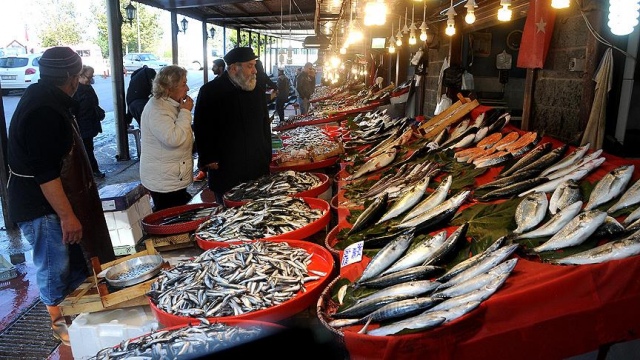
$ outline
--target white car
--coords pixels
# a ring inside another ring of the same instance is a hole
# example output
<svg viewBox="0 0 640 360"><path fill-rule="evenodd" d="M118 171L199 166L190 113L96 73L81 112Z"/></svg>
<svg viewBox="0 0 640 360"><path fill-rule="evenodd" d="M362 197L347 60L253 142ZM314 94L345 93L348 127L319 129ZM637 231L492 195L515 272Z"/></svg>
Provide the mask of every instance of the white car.
<svg viewBox="0 0 640 360"><path fill-rule="evenodd" d="M38 61L43 54L26 54L24 55L8 56L0 58L0 82L3 92L7 90L25 89L30 85L38 82L40 75Z"/></svg>
<svg viewBox="0 0 640 360"><path fill-rule="evenodd" d="M123 66L127 72L132 72L146 65L154 70L159 71L162 67L170 65L168 63L160 59L153 54L149 53L130 53L123 56Z"/></svg>

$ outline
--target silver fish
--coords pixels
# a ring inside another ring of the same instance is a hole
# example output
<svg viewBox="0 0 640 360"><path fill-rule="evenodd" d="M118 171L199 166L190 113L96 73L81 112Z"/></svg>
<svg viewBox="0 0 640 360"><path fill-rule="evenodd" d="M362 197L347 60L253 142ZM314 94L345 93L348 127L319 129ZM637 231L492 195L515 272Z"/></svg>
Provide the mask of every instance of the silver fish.
<svg viewBox="0 0 640 360"><path fill-rule="evenodd" d="M411 243L414 237L413 233L407 233L399 236L392 240L379 251L368 263L361 276L355 283L358 284L373 278L381 273L402 256Z"/></svg>
<svg viewBox="0 0 640 360"><path fill-rule="evenodd" d="M617 202L610 207L607 211L610 214L618 210L640 203L640 178L630 187L623 194Z"/></svg>
<svg viewBox="0 0 640 360"><path fill-rule="evenodd" d="M606 160L604 156L591 158L602 151L598 149L598 152L595 152L587 156L582 160L575 164L559 170L548 175L547 177L551 180L564 177L568 174L573 172L579 169L587 169L591 171L596 168L603 164Z"/></svg>
<svg viewBox="0 0 640 360"><path fill-rule="evenodd" d="M446 319L445 317L433 315L426 315L422 314L417 316L384 326L368 331L367 334L373 336L385 336L395 334L406 329L427 329L435 327L443 323Z"/></svg>
<svg viewBox="0 0 640 360"><path fill-rule="evenodd" d="M445 200L449 190L452 183L452 176L448 175L440 184L433 193L432 193L409 211L402 220L402 222L411 219L440 204Z"/></svg>
<svg viewBox="0 0 640 360"><path fill-rule="evenodd" d="M416 280L422 280L431 278L435 274L442 272L443 268L438 266L426 265L415 266L386 275L377 277L367 281L361 282L360 285L372 288L383 288L405 282Z"/></svg>
<svg viewBox="0 0 640 360"><path fill-rule="evenodd" d="M494 242L483 251L457 264L444 274L435 280L443 283L447 281L465 270L473 266L481 261L503 245L506 239L506 236L503 236L494 241Z"/></svg>
<svg viewBox="0 0 640 360"><path fill-rule="evenodd" d="M480 305L481 301L468 301L457 306L450 308L446 310L441 310L430 312L423 315L438 316L442 316L446 318L443 324L450 322L457 319L470 312L476 308Z"/></svg>
<svg viewBox="0 0 640 360"><path fill-rule="evenodd" d="M588 250L573 255L558 259L550 261L555 264L569 264L578 265L602 263L608 261L621 259L640 254L640 231L638 231L623 239L612 241Z"/></svg>
<svg viewBox="0 0 640 360"><path fill-rule="evenodd" d="M449 298L462 295L481 288L486 285L490 284L501 276L509 276L512 271L515 267L518 261L517 257L505 261L488 270L487 272L480 274L463 282L439 291L433 292L432 297L439 298Z"/></svg>
<svg viewBox="0 0 640 360"><path fill-rule="evenodd" d="M534 230L520 234L519 234L517 238L534 238L551 236L559 231L573 219L580 211L583 204L582 201L578 201L563 209L557 213L547 222Z"/></svg>
<svg viewBox="0 0 640 360"><path fill-rule="evenodd" d="M394 227L401 228L406 228L419 227L443 213L449 210L458 209L470 195L471 191L467 190L464 190L434 207L411 219L404 221Z"/></svg>
<svg viewBox="0 0 640 360"><path fill-rule="evenodd" d="M520 234L529 230L537 226L545 217L548 207L548 200L546 194L543 192L534 192L534 193L526 196L518 205L515 212L515 219L517 227L513 232L516 234Z"/></svg>
<svg viewBox="0 0 640 360"><path fill-rule="evenodd" d="M574 203L578 201L582 201L582 194L580 188L578 184L575 180L567 180L559 185L553 193L549 201L549 212L555 215L558 210L561 210Z"/></svg>
<svg viewBox="0 0 640 360"><path fill-rule="evenodd" d="M421 264L445 242L446 238L446 229L433 236L428 236L385 270L382 273L382 275L387 275L397 271L403 270Z"/></svg>
<svg viewBox="0 0 640 360"><path fill-rule="evenodd" d="M607 216L606 212L595 210L590 210L579 214L574 218L558 232L547 241L532 250L536 252L555 250L572 246L579 245L592 235L605 220Z"/></svg>
<svg viewBox="0 0 640 360"><path fill-rule="evenodd" d="M640 219L640 206L633 211L623 220L623 224L626 226L628 226L633 223L639 219Z"/></svg>
<svg viewBox="0 0 640 360"><path fill-rule="evenodd" d="M585 169L578 169L560 178L558 178L545 182L519 194L520 197L534 192L545 193L553 191L562 183L568 180L580 181L588 174L589 170Z"/></svg>
<svg viewBox="0 0 640 360"><path fill-rule="evenodd" d="M471 301L479 301L481 302L487 299L495 293L506 281L509 276L502 275L495 278L491 283L480 288L469 292L446 300L426 310L425 313L429 313L438 311L451 309Z"/></svg>
<svg viewBox="0 0 640 360"><path fill-rule="evenodd" d="M356 303L371 302L389 296L400 296L406 298L414 297L431 292L441 284L438 282L430 280L419 280L395 285L377 291L369 295L359 299L357 299Z"/></svg>
<svg viewBox="0 0 640 360"><path fill-rule="evenodd" d="M401 198L396 201L391 207L375 224L379 224L383 222L391 219L402 214L407 211L420 201L424 195L426 189L430 180L430 177L426 177L409 189L403 194Z"/></svg>
<svg viewBox="0 0 640 360"><path fill-rule="evenodd" d="M585 206L585 210L590 210L609 201L610 200L615 198L622 193L631 179L634 169L634 165L623 165L607 173L595 186L589 198L589 200Z"/></svg>
<svg viewBox="0 0 640 360"><path fill-rule="evenodd" d="M464 224L460 226L444 241L442 245L437 248L433 253L431 253L423 263L423 265L430 265L442 262L445 259L449 257L458 249L458 245L463 241L465 241L466 233L469 227L469 223L465 222Z"/></svg>
<svg viewBox="0 0 640 360"><path fill-rule="evenodd" d="M377 170L383 168L391 163L395 159L397 152L397 148L394 147L386 152L379 155L370 159L363 164L351 175L346 178L346 180L353 180L358 178L366 174Z"/></svg>
<svg viewBox="0 0 640 360"><path fill-rule="evenodd" d="M586 153L590 147L590 143L588 143L583 146L577 148L557 163L549 167L542 172L539 176L545 176L555 171L571 165L579 161Z"/></svg>

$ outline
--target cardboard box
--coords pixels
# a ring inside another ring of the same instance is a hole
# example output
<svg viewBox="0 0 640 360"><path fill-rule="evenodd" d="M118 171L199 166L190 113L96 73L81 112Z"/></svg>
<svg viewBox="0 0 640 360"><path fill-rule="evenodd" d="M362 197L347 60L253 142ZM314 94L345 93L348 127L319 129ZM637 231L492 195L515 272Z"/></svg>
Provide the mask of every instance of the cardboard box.
<svg viewBox="0 0 640 360"><path fill-rule="evenodd" d="M118 309L105 311L94 313L82 313L77 316L69 327L69 336L72 352L74 359L87 359L93 357L102 349L114 346L125 340L144 335L158 329L159 325L157 321L154 317L149 306L137 306L124 309Z"/></svg>
<svg viewBox="0 0 640 360"><path fill-rule="evenodd" d="M102 204L103 211L120 211L128 209L130 207L144 195L147 194L147 190L143 187L139 181L135 182L108 185L98 190Z"/></svg>
<svg viewBox="0 0 640 360"><path fill-rule="evenodd" d="M152 213L150 195L145 194L125 210L117 211L107 211L103 213L106 221L113 247L119 250L120 255L127 253L131 253L135 252L135 245L143 236L141 221L144 217Z"/></svg>

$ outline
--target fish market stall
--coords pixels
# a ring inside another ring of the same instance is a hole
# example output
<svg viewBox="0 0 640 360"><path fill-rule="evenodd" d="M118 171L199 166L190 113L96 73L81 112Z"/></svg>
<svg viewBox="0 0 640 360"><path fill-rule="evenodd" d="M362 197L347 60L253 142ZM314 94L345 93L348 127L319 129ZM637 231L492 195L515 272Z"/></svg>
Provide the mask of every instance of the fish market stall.
<svg viewBox="0 0 640 360"><path fill-rule="evenodd" d="M342 164L338 177L337 226L329 232L324 245L342 260L340 275L324 291L318 303L318 318L347 348L352 359L380 359L428 357L438 359L472 359L481 354L495 358L539 359L544 358L564 358L597 350L599 346L640 338L640 256L640 223L633 225L640 216L638 189L640 162L565 144L553 138L523 131L508 125L508 118L481 106L441 128L434 127L430 138L413 135L405 144L392 147L396 154L371 151L385 140L381 139L360 148L360 157L350 149L346 156L354 161ZM362 261L347 262L354 252L350 245L363 247ZM582 199L575 197L576 182Z"/></svg>

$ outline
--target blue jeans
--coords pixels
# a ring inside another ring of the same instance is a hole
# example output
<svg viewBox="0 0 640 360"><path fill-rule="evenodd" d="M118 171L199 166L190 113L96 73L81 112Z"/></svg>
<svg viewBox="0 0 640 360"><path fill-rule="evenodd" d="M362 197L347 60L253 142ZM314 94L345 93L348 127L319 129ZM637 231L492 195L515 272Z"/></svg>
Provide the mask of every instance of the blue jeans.
<svg viewBox="0 0 640 360"><path fill-rule="evenodd" d="M70 245L63 244L61 224L59 217L53 213L32 220L18 223L22 233L33 249L33 260L37 270L37 282L41 300L45 305L52 306L59 304L66 296L80 285L88 276L87 266L80 245L76 244Z"/></svg>

